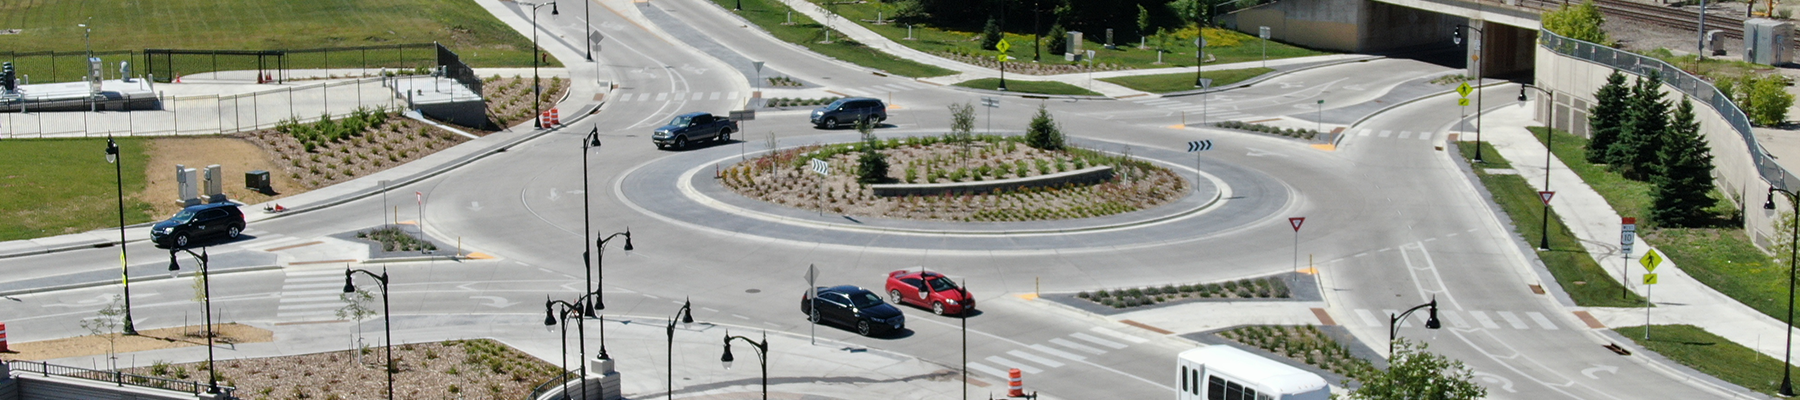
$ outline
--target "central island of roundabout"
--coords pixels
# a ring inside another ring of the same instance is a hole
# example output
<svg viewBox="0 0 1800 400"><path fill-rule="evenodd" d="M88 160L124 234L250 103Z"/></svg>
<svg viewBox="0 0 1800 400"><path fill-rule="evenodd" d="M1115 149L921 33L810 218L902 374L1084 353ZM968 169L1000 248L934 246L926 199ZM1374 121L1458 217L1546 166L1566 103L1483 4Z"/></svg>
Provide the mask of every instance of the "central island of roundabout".
<svg viewBox="0 0 1800 400"><path fill-rule="evenodd" d="M677 225L727 236L750 237L820 246L979 252L1116 250L1183 243L1223 234L1271 220L1292 201L1291 189L1283 182L1257 170L1180 152L1070 136L1063 151L1029 149L1018 137L990 136L958 141L936 132L883 130L876 147L890 163L887 178L878 183L858 182L860 161L868 143L855 131L784 139L774 144L735 142L673 153L629 170L614 182L614 193L632 209ZM682 240L701 244L704 236Z"/></svg>

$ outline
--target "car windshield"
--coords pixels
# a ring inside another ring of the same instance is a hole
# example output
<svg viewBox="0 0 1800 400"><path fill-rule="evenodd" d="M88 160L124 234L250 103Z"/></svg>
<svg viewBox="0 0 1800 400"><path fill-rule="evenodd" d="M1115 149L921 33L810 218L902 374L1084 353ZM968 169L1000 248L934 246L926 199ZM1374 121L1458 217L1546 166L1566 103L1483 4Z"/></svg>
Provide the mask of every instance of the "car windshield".
<svg viewBox="0 0 1800 400"><path fill-rule="evenodd" d="M690 117L686 116L676 116L672 121L667 124L673 126L687 126L690 122Z"/></svg>
<svg viewBox="0 0 1800 400"><path fill-rule="evenodd" d="M177 223L185 223L190 221L195 216L196 212L190 209L183 209L171 217L170 220Z"/></svg>
<svg viewBox="0 0 1800 400"><path fill-rule="evenodd" d="M860 308L869 308L884 304L880 297L872 293L865 291L857 293L848 293L847 295L851 300L855 307Z"/></svg>
<svg viewBox="0 0 1800 400"><path fill-rule="evenodd" d="M946 278L938 278L936 279L932 279L928 281L932 291L937 292L953 291L957 288L952 281Z"/></svg>
<svg viewBox="0 0 1800 400"><path fill-rule="evenodd" d="M844 106L849 101L845 100L839 100L833 102L826 106L827 109L836 109Z"/></svg>

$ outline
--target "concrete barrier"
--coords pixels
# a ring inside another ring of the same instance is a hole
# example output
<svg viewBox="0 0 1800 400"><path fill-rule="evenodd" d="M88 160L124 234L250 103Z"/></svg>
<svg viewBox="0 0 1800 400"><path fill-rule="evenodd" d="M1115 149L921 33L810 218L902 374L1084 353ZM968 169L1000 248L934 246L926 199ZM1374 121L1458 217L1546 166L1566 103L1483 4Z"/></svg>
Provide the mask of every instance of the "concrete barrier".
<svg viewBox="0 0 1800 400"><path fill-rule="evenodd" d="M891 197L900 196L928 196L950 194L954 195L969 194L982 194L1033 187L1052 187L1067 184L1088 184L1107 181L1113 179L1113 169L1109 166L1097 166L1079 170L1021 178L985 181L915 184L878 184L870 186L877 196Z"/></svg>

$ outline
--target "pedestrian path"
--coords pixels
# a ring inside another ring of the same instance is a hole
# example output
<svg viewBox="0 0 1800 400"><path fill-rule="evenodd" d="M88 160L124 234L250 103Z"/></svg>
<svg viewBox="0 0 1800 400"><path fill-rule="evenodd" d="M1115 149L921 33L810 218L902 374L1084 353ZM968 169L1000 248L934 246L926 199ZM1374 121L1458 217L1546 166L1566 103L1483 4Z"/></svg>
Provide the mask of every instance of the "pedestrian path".
<svg viewBox="0 0 1800 400"><path fill-rule="evenodd" d="M1122 350L1134 344L1147 343L1147 339L1100 327L1092 327L1088 332L1075 332L1049 340L1045 343L1030 344L1022 348L1012 348L998 354L989 355L980 359L986 362L970 361L967 365L968 369L984 373L1003 380L1009 378L1009 369L1016 368L1027 374L1038 374L1050 369L1063 367L1073 362L1083 362L1090 356L1100 356L1114 350Z"/></svg>
<svg viewBox="0 0 1800 400"><path fill-rule="evenodd" d="M1460 329L1475 329L1498 330L1502 329L1521 330L1539 329L1544 330L1558 330L1563 329L1541 312L1529 311L1525 312L1469 310L1463 311L1439 309L1440 322L1447 322L1449 327ZM1355 322L1360 322L1362 326L1371 328L1388 326L1390 316L1399 314L1400 310L1390 309L1377 310L1361 309L1354 309ZM1400 322L1402 327L1413 327L1415 320L1422 325L1426 316L1415 314Z"/></svg>
<svg viewBox="0 0 1800 400"><path fill-rule="evenodd" d="M852 96L867 97L878 97L882 95L921 89L933 88L934 86L926 84L913 82L899 82L897 83L857 87L851 88L835 88L830 91L841 92Z"/></svg>
<svg viewBox="0 0 1800 400"><path fill-rule="evenodd" d="M1408 140L1429 141L1436 137L1436 133L1422 131L1416 132L1405 130L1393 130L1373 128L1367 128L1365 129L1359 129L1354 133L1354 137L1361 138L1403 140Z"/></svg>
<svg viewBox="0 0 1800 400"><path fill-rule="evenodd" d="M340 297L343 293L344 282L343 275L344 267L332 265L328 266L296 267L291 265L283 270L285 275L277 309L277 318L284 320L336 320L335 312L346 304Z"/></svg>
<svg viewBox="0 0 1800 400"><path fill-rule="evenodd" d="M690 100L691 101L702 100L739 99L744 93L732 91L734 92L660 92L652 93L622 92L615 95L614 102L653 102Z"/></svg>

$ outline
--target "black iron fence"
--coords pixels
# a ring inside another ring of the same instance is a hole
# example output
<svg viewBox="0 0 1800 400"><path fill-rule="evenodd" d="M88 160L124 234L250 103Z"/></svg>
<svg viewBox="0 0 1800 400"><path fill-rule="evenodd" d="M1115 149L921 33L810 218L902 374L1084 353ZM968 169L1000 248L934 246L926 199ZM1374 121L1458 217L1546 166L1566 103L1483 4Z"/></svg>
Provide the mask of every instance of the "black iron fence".
<svg viewBox="0 0 1800 400"><path fill-rule="evenodd" d="M46 376L56 376L112 383L120 387L131 386L176 391L198 395L209 387L204 383L197 381L176 380L158 377L129 374L116 371L106 371L51 364L40 361L7 360L7 365L11 370L39 374ZM219 386L220 393L224 394L223 398L229 398L235 387Z"/></svg>

